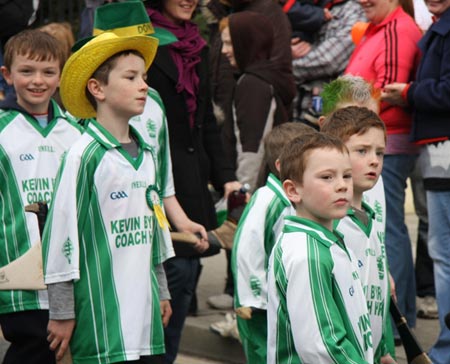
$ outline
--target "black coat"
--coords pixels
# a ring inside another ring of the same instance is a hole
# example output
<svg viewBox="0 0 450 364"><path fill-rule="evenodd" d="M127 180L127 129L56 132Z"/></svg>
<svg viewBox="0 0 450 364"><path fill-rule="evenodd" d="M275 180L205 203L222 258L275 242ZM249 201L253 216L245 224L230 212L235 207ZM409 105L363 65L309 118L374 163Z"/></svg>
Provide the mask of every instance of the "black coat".
<svg viewBox="0 0 450 364"><path fill-rule="evenodd" d="M217 227L217 223L214 206L211 195L208 189L208 182L212 183L216 190L220 191L225 183L236 179L232 166L225 158L219 132L216 121L212 111L208 73L208 51L206 46L201 52L201 61L197 66L197 73L200 79L199 90L197 97L197 109L193 128L190 127L184 92L177 94L176 87L178 76L178 71L167 46L160 46L158 50L156 57L148 72L148 82L150 86L158 91L165 105L168 124L173 173L176 196L178 200L190 219L203 225L208 230Z"/></svg>

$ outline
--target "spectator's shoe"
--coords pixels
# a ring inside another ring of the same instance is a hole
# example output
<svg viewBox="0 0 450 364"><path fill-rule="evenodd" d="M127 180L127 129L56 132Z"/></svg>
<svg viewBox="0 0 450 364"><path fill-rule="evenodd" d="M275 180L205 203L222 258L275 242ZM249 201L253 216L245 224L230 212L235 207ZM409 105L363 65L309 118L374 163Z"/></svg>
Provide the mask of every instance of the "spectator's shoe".
<svg viewBox="0 0 450 364"><path fill-rule="evenodd" d="M233 307L233 297L230 295L225 293L218 295L209 297L207 300L207 304L211 307L216 309L225 310L231 310Z"/></svg>
<svg viewBox="0 0 450 364"><path fill-rule="evenodd" d="M225 316L225 320L213 323L210 326L210 330L222 336L223 337L230 337L240 341L239 332L238 332L236 316L233 314L227 313Z"/></svg>
<svg viewBox="0 0 450 364"><path fill-rule="evenodd" d="M417 317L425 319L438 319L438 310L436 301L435 297L431 296L426 296L424 297L417 297L416 301L417 311Z"/></svg>

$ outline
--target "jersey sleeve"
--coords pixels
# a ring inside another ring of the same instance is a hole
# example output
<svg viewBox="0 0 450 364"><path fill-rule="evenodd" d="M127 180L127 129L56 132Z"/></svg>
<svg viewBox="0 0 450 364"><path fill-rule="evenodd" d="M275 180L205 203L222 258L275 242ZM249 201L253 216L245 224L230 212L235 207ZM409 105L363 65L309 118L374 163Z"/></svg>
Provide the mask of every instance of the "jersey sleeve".
<svg viewBox="0 0 450 364"><path fill-rule="evenodd" d="M86 174L81 173L80 163L81 158L69 153L64 158L59 170L56 182L56 187L46 224L43 237L43 254L44 276L46 284L49 284L74 280L78 280L80 275L79 270L79 219L84 217L82 211L87 211L87 206L83 206L82 199L83 192L81 186L85 186L88 183Z"/></svg>
<svg viewBox="0 0 450 364"><path fill-rule="evenodd" d="M155 228L153 246L153 252L152 257L154 266L160 264L173 257L175 254L172 241L168 227L161 228L156 221Z"/></svg>
<svg viewBox="0 0 450 364"><path fill-rule="evenodd" d="M235 279L236 295L235 301L237 306L252 307L266 309L267 301L266 257L264 235L266 223L266 213L267 207L261 197L261 190L257 190L248 204L239 222L234 241L232 256L232 267Z"/></svg>

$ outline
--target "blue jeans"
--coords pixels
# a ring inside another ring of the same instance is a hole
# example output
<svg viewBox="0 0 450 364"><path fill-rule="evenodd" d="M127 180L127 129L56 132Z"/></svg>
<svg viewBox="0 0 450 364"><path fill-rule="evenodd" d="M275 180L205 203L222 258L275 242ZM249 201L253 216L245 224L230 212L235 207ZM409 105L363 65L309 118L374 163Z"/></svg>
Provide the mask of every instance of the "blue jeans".
<svg viewBox="0 0 450 364"><path fill-rule="evenodd" d="M396 292L399 309L404 315L410 327L415 327L416 321L416 291L414 265L413 260L411 242L405 222L405 213L404 209L406 182L408 177L413 171L417 157L416 155L399 154L401 155L385 155L382 175L385 189L386 205L386 230L385 243L390 272L396 284Z"/></svg>
<svg viewBox="0 0 450 364"><path fill-rule="evenodd" d="M186 258L188 257L174 257L165 262L164 266L168 282L169 291L171 296L172 315L167 326L164 331L165 337L165 346L166 352L164 356L164 364L171 364L175 361L178 351L181 335L191 302L193 296L195 291L200 270L200 259L196 257Z"/></svg>
<svg viewBox="0 0 450 364"><path fill-rule="evenodd" d="M445 326L444 319L445 315L450 312L450 191L427 191L427 200L429 220L429 227L428 244L429 254L434 263L434 270L435 284L440 326L441 330L437 341L432 348L430 352L430 358L434 364L448 364L450 359L450 329Z"/></svg>

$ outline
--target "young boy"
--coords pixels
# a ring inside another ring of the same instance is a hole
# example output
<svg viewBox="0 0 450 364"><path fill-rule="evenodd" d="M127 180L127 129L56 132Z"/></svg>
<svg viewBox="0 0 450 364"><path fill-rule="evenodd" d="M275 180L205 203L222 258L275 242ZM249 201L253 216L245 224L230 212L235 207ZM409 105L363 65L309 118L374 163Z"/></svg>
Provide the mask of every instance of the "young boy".
<svg viewBox="0 0 450 364"><path fill-rule="evenodd" d="M325 133L336 136L342 140L349 150L352 168L353 186L353 198L346 217L336 223L338 231L344 236L344 240L348 248L352 250L358 260L359 272L367 302L372 331L372 337L374 352L374 362L379 363L383 356L383 363L393 361L389 353L389 348L393 349L393 336L389 316L390 291L389 286L389 273L384 242L385 230L385 219L363 200L363 193L371 189L377 182L382 170L386 139L386 132L384 123L374 112L367 109L353 106L336 111L327 118L321 130Z"/></svg>
<svg viewBox="0 0 450 364"><path fill-rule="evenodd" d="M26 253L31 247L40 242L39 227L35 214L25 212L25 206L37 202L50 202L58 167L63 154L81 135L81 130L72 119L69 119L51 98L57 88L64 59L64 54L57 40L51 36L37 30L26 30L10 38L5 47L4 64L1 69L5 79L15 90L16 95L11 95L0 104L0 165L2 172L0 176L0 217L3 227L0 234L0 266L5 266ZM49 350L47 341L48 305L47 291L1 290L0 295L0 322L4 336L11 343L5 358L5 363L55 363L54 354Z"/></svg>
<svg viewBox="0 0 450 364"><path fill-rule="evenodd" d="M68 111L78 117L97 116L89 124L85 133L66 155L59 173L55 195L44 235L44 275L47 284L73 289L75 312L60 319L51 319L49 323L49 339L52 350L58 349L57 360L63 355L70 341L73 360L88 363L107 362L111 363L131 361L151 363L160 363L164 351L163 328L154 266L173 256L173 250L160 241L157 227L164 219L155 162L150 147L128 123L130 118L143 112L147 95L146 72L154 58L158 40L144 36L119 37L112 33L105 32L92 39L69 58L63 71L61 82L61 97ZM53 298L50 291L50 310L58 311L58 300Z"/></svg>
<svg viewBox="0 0 450 364"><path fill-rule="evenodd" d="M355 257L346 247L341 236L333 231L333 220L344 217L352 199L352 172L348 151L344 144L336 138L319 133L297 138L287 145L280 158L281 176L285 193L295 207L296 215L286 217L282 235L273 248L269 263L268 284L268 363L362 363L373 363L373 356L369 318Z"/></svg>
<svg viewBox="0 0 450 364"><path fill-rule="evenodd" d="M266 185L258 189L253 195L246 207L237 227L232 253L232 268L235 284L235 307L238 313L237 319L239 334L244 349L248 364L254 364L265 363L267 359L267 268L269 256L277 238L280 234L282 229L284 216L296 213L285 195L279 177L279 163L278 159L284 146L297 136L316 132L313 128L301 123L288 122L275 127L264 139L264 158L271 172L267 179ZM247 319L238 316L243 307L255 309L251 317Z"/></svg>

